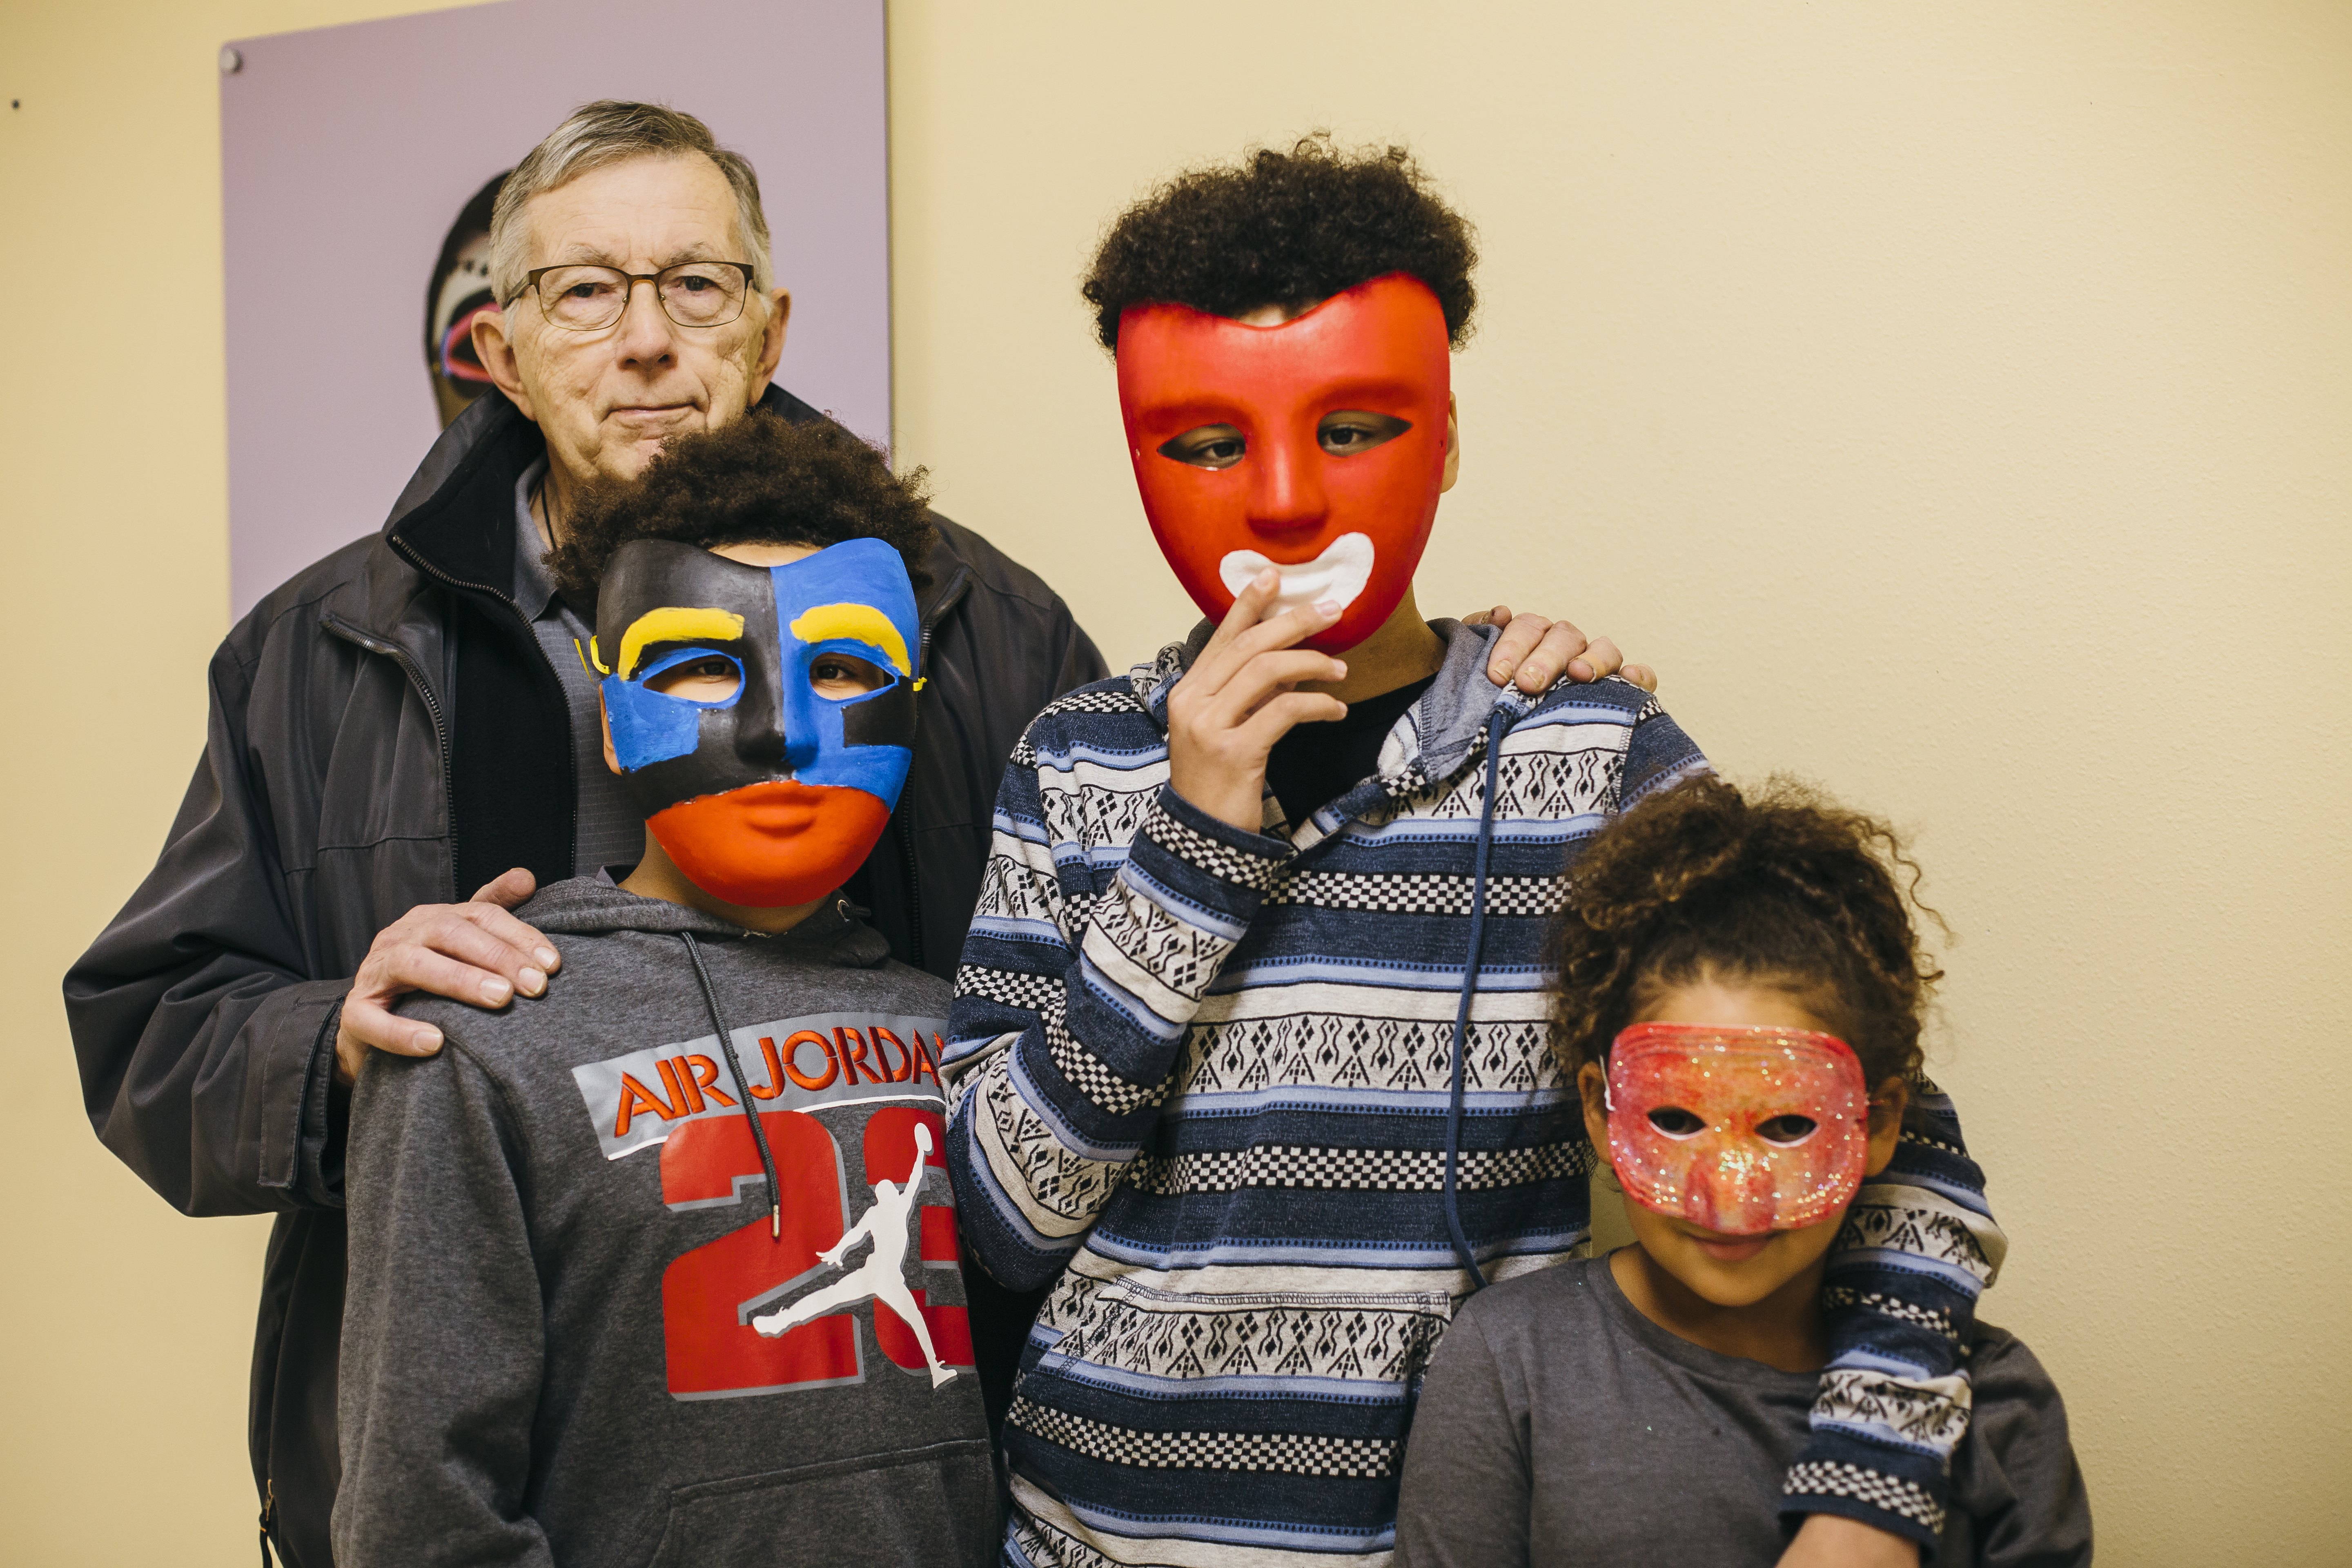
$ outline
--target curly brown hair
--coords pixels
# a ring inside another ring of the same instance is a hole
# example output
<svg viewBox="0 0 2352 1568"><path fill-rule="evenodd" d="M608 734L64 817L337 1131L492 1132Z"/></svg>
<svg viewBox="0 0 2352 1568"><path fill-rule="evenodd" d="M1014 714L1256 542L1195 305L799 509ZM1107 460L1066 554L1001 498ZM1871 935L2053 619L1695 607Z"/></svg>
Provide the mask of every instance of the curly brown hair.
<svg viewBox="0 0 2352 1568"><path fill-rule="evenodd" d="M1214 165L1181 174L1122 213L1108 228L1080 292L1095 309L1097 337L1104 347L1116 351L1120 313L1132 305L1167 301L1221 315L1237 316L1264 306L1303 307L1389 273L1404 272L1427 285L1439 300L1454 348L1465 342L1476 298L1469 276L1477 260L1473 226L1441 201L1407 150L1397 145L1349 153L1322 132L1298 140L1287 153L1260 147L1234 166Z"/></svg>
<svg viewBox="0 0 2352 1568"><path fill-rule="evenodd" d="M936 536L927 505L927 470L894 477L880 452L829 419L796 424L755 409L715 429L675 437L635 481L601 479L585 487L562 524L562 542L547 557L551 575L567 599L583 609L593 605L595 584L611 555L623 542L640 538L673 540L714 548L734 542L824 546L858 538L878 538L900 552L919 593L929 581L923 565Z"/></svg>
<svg viewBox="0 0 2352 1568"><path fill-rule="evenodd" d="M1571 1077L1587 1062L1602 1062L1617 1034L1664 990L1709 978L1762 984L1790 991L1853 1048L1870 1084L1918 1072L1922 1017L1931 989L1943 974L1918 942L1912 910L1943 922L1915 896L1921 870L1887 822L1841 807L1804 784L1776 777L1751 799L1730 783L1707 776L1686 783L1630 811L1600 834L1574 863L1568 906L1554 927L1550 954L1558 986L1553 1006L1554 1045Z"/></svg>

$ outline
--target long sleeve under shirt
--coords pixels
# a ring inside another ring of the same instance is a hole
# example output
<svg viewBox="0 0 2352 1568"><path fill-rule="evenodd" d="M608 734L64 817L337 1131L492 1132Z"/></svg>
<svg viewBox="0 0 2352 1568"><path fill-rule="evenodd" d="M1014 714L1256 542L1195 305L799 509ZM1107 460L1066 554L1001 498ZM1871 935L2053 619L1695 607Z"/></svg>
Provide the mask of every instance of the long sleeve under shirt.
<svg viewBox="0 0 2352 1568"><path fill-rule="evenodd" d="M1781 1478L1804 1445L1817 1380L1690 1344L1643 1316L1618 1287L1607 1258L1578 1261L1480 1293L1459 1312L1425 1381L1404 1470L1398 1536L1399 1568L1632 1568L1658 1563L1771 1568L1786 1545L1777 1510ZM2059 1393L2030 1350L2005 1331L1979 1323L1969 1338L1973 1417L1958 1451L1934 1568L2079 1568L2091 1563L2091 1514Z"/></svg>
<svg viewBox="0 0 2352 1568"><path fill-rule="evenodd" d="M1470 1280L1449 1245L1443 1188L1454 1023L1464 985L1490 714L1505 711L1482 957L1467 1037L1457 1206L1470 1244L1490 1280L1559 1264L1587 1242L1591 1153L1572 1091L1547 1047L1546 925L1559 905L1564 864L1616 812L1706 767L1698 751L1645 691L1616 679L1525 698L1486 681L1485 629L1448 626L1444 668L1381 746L1377 774L1293 825L1269 795L1263 833L1234 829L1169 790L1165 703L1187 650L1049 706L1017 749L999 799L991 866L961 971L943 1071L954 1097L949 1153L971 1254L1016 1289L1058 1281L1031 1335L1005 1435L1016 1510L1007 1550L1025 1565L1144 1562L1381 1564L1389 1555L1412 1389ZM1848 1513L1927 1541L1940 1523L1946 1463L1968 1409L1958 1349L2000 1244L1946 1103L1930 1095L1894 1167L1863 1194L1831 1278L1833 1365L1822 1378L1811 1446L1788 1476L1793 1508Z"/></svg>

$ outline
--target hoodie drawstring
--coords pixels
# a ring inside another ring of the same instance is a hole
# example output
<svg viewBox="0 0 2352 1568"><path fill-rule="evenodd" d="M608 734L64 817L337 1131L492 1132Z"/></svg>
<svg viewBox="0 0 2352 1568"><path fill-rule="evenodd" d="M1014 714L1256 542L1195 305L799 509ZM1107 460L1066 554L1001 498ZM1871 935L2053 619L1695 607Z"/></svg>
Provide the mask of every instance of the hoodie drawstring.
<svg viewBox="0 0 2352 1568"><path fill-rule="evenodd" d="M1465 974L1452 1041L1451 1080L1444 1179L1444 1209L1453 1249L1472 1280L1474 1292L1488 1283L1469 1246L1460 1215L1457 1179L1460 1139L1464 1112L1466 1035L1481 963L1488 874L1498 782L1501 738L1510 726L1510 715L1498 705L1487 722L1487 754L1484 795L1475 852L1473 894Z"/></svg>
<svg viewBox="0 0 2352 1568"><path fill-rule="evenodd" d="M731 1032L723 1016L698 944L691 931L680 931L705 997L707 1007L730 1070L739 1100L746 1111L765 1177L772 1217L772 1239L781 1239L781 1205L778 1174L757 1106L748 1089Z"/></svg>

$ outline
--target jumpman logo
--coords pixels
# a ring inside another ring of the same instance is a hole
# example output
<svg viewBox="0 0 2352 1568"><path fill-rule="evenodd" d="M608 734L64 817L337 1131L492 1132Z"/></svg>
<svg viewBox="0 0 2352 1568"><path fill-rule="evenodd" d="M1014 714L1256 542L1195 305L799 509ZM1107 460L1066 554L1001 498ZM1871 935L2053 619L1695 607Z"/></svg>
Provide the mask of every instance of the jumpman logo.
<svg viewBox="0 0 2352 1568"><path fill-rule="evenodd" d="M891 1310L914 1331L925 1354L934 1389L957 1375L939 1360L922 1311L904 1280L903 1270L908 1238L908 1215L914 1207L926 1160L933 1148L929 1126L918 1122L913 1129L917 1146L914 1164L903 1184L884 1180L872 1184L873 1203L859 1222L831 1247L818 1255L824 1263L837 1268L849 1249L863 1238L873 1246L867 1260L856 1270L774 1312L751 1319L751 1325L763 1336L775 1337L838 1307L870 1298Z"/></svg>

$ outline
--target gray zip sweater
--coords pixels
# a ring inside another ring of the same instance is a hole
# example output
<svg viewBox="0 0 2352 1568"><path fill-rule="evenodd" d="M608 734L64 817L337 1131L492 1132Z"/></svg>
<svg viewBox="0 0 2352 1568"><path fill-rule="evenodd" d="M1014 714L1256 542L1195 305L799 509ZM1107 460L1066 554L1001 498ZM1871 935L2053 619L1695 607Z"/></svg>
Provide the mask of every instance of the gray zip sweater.
<svg viewBox="0 0 2352 1568"><path fill-rule="evenodd" d="M562 944L566 963L546 994L494 1014L432 999L402 1009L443 1029L447 1046L430 1059L375 1056L355 1090L347 1173L351 1240L339 1404L344 1476L332 1525L340 1568L391 1564L982 1564L996 1544L992 1471L966 1319L936 1067L949 990L938 980L887 960L887 946L836 901L784 935L764 939L698 912L584 879L555 883L517 912ZM692 932L736 1052L723 1051L684 932ZM742 1107L758 1106L764 1152Z"/></svg>

